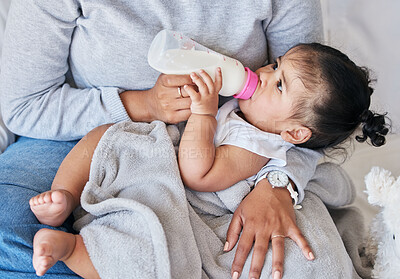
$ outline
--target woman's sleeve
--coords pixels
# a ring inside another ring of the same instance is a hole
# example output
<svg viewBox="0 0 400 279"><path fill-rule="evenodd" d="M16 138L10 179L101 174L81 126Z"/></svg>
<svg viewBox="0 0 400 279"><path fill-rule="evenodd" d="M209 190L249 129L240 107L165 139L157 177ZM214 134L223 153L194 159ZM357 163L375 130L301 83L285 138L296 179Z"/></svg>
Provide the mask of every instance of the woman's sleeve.
<svg viewBox="0 0 400 279"><path fill-rule="evenodd" d="M119 97L120 89L112 87L79 89L71 87L66 81L66 76L69 70L68 62L71 39L76 26L76 21L82 14L77 0L14 0L11 5L8 18L5 36L0 82L1 106L5 124L15 134L37 138L59 140L71 140L80 138L93 128L105 123L117 122L129 118Z"/></svg>
<svg viewBox="0 0 400 279"><path fill-rule="evenodd" d="M290 1L272 0L272 9L273 11L272 18L263 21L263 25L268 45L268 57L270 63L283 54L290 48L299 43L321 42L323 38L323 33L322 16L320 0L294 0Z"/></svg>

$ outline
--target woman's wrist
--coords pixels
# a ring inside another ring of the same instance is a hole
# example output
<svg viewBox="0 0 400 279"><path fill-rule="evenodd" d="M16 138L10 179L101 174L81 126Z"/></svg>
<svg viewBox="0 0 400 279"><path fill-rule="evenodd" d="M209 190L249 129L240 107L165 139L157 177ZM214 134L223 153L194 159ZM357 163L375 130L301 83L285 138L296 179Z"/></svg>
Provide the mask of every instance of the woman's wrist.
<svg viewBox="0 0 400 279"><path fill-rule="evenodd" d="M285 188L281 188L277 187L273 188L271 184L269 183L267 179L264 179L265 183L258 183L256 188L261 187L262 187L266 195L272 195L276 197L279 201L292 205L292 199L289 191Z"/></svg>
<svg viewBox="0 0 400 279"><path fill-rule="evenodd" d="M120 94L121 100L131 120L135 121L146 122L150 122L155 119L151 114L148 108L147 103L147 95L148 95L146 90L142 91L125 91Z"/></svg>

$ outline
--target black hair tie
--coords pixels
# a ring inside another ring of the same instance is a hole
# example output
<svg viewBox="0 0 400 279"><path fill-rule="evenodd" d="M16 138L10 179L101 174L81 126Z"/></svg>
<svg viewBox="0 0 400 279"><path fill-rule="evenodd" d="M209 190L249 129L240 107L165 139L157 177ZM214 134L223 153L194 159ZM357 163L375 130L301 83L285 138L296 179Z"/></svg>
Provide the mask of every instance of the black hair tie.
<svg viewBox="0 0 400 279"><path fill-rule="evenodd" d="M360 115L360 122L368 124L366 123L368 123L372 121L374 117L374 113L371 111L367 109Z"/></svg>
<svg viewBox="0 0 400 279"><path fill-rule="evenodd" d="M371 144L378 147L385 143L385 137L389 130L385 121L385 115L373 113L372 111L366 109L360 116L360 120L363 124L362 129L362 136L356 136L356 141L363 142L370 138Z"/></svg>

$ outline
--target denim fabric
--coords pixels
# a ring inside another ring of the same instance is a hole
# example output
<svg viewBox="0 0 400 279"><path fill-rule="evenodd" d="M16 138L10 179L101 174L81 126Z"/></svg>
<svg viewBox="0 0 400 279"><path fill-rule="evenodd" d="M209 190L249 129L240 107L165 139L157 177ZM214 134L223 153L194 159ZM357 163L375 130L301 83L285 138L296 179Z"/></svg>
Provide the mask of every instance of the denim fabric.
<svg viewBox="0 0 400 279"><path fill-rule="evenodd" d="M32 244L35 233L40 229L47 226L40 224L29 208L29 199L33 196L50 189L54 177L61 162L76 143L76 141L68 142L40 140L29 138L21 137L2 154L0 156L0 278L37 278L32 265ZM61 262L57 262L47 273L43 278L80 278ZM55 229L73 232L71 227L73 221L71 216L64 225Z"/></svg>

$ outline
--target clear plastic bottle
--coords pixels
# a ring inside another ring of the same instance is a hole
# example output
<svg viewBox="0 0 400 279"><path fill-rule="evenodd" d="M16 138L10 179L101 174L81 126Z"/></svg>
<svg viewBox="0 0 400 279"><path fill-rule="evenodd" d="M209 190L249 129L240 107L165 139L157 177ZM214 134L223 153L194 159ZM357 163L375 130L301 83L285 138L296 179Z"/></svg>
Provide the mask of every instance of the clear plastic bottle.
<svg viewBox="0 0 400 279"><path fill-rule="evenodd" d="M223 96L231 96L242 99L248 99L252 96L258 85L258 76L248 68L243 66L238 60L228 57L209 49L202 45L185 36L180 33L168 30L162 30L154 38L150 46L148 54L148 62L151 67L165 74L189 74L193 72L199 72L200 68L204 70L214 79L216 67L221 67L223 84L219 94Z"/></svg>

